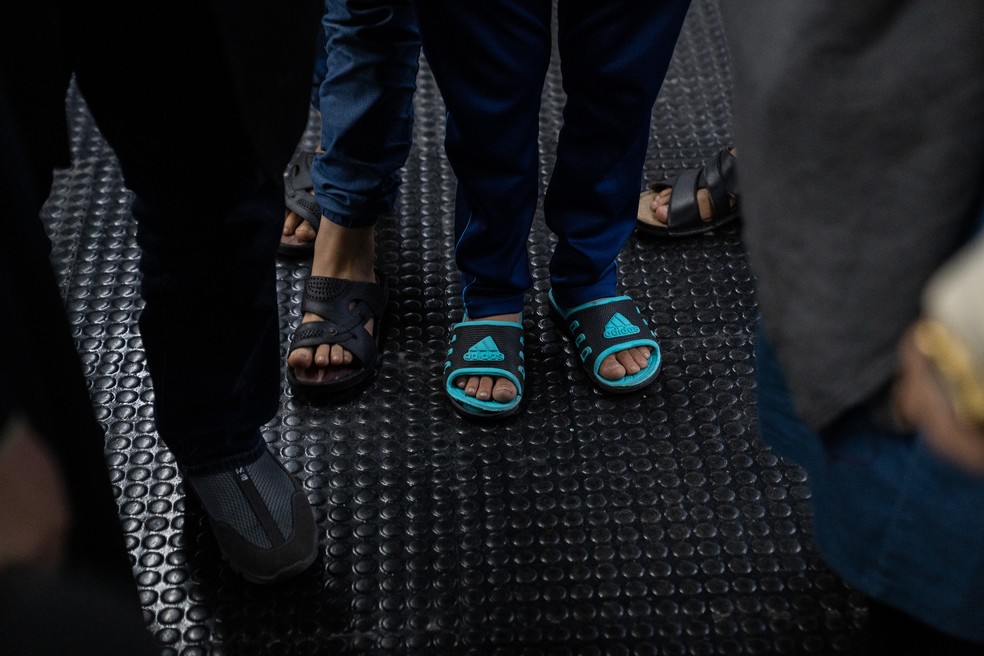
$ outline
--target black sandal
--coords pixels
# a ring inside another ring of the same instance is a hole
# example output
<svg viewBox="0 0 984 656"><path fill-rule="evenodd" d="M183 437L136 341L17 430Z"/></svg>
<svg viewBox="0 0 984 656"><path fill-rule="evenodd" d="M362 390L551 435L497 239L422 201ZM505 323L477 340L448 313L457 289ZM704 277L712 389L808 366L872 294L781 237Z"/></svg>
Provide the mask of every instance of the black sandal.
<svg viewBox="0 0 984 656"><path fill-rule="evenodd" d="M637 229L644 234L662 237L688 237L712 231L740 217L740 209L738 201L740 196L737 177L737 158L727 149L723 149L714 157L706 161L701 169L686 171L670 182L661 182L653 184L640 195L637 219ZM672 187L667 225L656 222L651 209L652 202L658 193ZM697 191L702 188L709 192L713 218L707 220L701 219L697 198Z"/></svg>
<svg viewBox="0 0 984 656"><path fill-rule="evenodd" d="M370 283L311 275L306 282L301 305L301 313L312 312L325 320L301 323L293 334L290 351L303 347L315 347L325 344L342 346L354 356L350 365L320 367L311 366L324 374L321 380L307 380L298 377L295 369L288 367L288 380L291 387L328 394L347 390L366 381L375 373L382 349L382 321L388 297L385 279L377 273L377 282ZM372 335L364 327L371 318L374 322Z"/></svg>
<svg viewBox="0 0 984 656"><path fill-rule="evenodd" d="M321 211L313 192L314 186L311 174L311 168L316 152L302 151L295 154L289 163L284 173L285 207L295 213L311 226L316 234L321 220ZM281 242L278 247L278 254L298 258L311 256L314 251L314 238L308 242L293 244Z"/></svg>

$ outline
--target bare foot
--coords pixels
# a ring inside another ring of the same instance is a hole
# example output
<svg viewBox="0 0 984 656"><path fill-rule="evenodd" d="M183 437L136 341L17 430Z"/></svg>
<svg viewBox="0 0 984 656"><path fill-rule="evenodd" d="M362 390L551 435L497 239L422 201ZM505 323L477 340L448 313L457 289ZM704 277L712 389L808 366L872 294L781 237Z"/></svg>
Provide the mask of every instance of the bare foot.
<svg viewBox="0 0 984 656"><path fill-rule="evenodd" d="M673 190L671 186L656 193L651 202L649 208L655 223L662 227L667 227L670 199ZM715 215L708 191L700 187L697 191L697 199L698 211L701 219L706 222L710 221ZM730 207L735 207L738 202L736 198L728 196ZM729 149L732 155L737 156L736 149Z"/></svg>
<svg viewBox="0 0 984 656"><path fill-rule="evenodd" d="M619 380L628 375L634 375L646 368L653 348L647 346L645 347L632 347L612 354L603 359L598 371L601 377L611 381Z"/></svg>
<svg viewBox="0 0 984 656"><path fill-rule="evenodd" d="M285 219L280 242L282 246L296 247L312 243L316 239L317 233L315 228L294 211L287 209L285 212ZM319 153L324 152L319 146L314 152ZM310 191L312 198L315 194L312 188Z"/></svg>
<svg viewBox="0 0 984 656"><path fill-rule="evenodd" d="M608 380L618 380L628 375L636 374L643 370L648 364L652 349L648 347L632 347L607 356L602 362L599 369L599 375ZM468 395L481 400L493 400L504 403L511 401L517 394L516 386L508 379L485 376L474 376L457 380L456 385ZM517 313L481 317L482 320L488 320L517 322L521 321L521 315Z"/></svg>
<svg viewBox="0 0 984 656"><path fill-rule="evenodd" d="M618 381L628 376L638 374L648 366L653 348L649 346L630 346L626 344L626 348L613 352L602 359L597 365L597 373L599 377L609 381ZM603 304L611 299L598 298L577 307L582 308L589 306ZM575 332L574 326L580 322L576 321L570 324L569 331ZM575 350L579 349L580 342L575 337ZM565 322L570 320L574 313L572 311ZM551 302L555 302L553 297L551 292ZM616 315L624 321L625 317ZM582 332L581 339L585 336ZM634 332L640 332L637 328ZM592 350L586 349L586 353ZM607 330L605 336L608 337Z"/></svg>
<svg viewBox="0 0 984 656"><path fill-rule="evenodd" d="M473 376L471 377L459 377L455 383L460 389L464 390L465 394L483 401L493 400L502 403L508 403L516 397L518 391L515 385L507 378L484 376ZM479 320L494 321L521 322L521 313L493 315L484 317L469 318L465 321Z"/></svg>
<svg viewBox="0 0 984 656"><path fill-rule="evenodd" d="M363 282L375 282L374 263L374 228L348 228L337 225L322 217L315 244L315 252L311 272L313 276L323 276ZM322 344L316 347L298 347L289 353L287 361L299 381L306 383L322 383L349 376L352 372L353 354L338 344ZM302 318L302 323L321 321L326 318L307 311ZM374 322L371 318L365 325L366 330L372 335Z"/></svg>
<svg viewBox="0 0 984 656"><path fill-rule="evenodd" d="M310 243L316 239L317 234L311 225L294 212L289 210L285 212L285 220L280 243L286 246L298 246Z"/></svg>

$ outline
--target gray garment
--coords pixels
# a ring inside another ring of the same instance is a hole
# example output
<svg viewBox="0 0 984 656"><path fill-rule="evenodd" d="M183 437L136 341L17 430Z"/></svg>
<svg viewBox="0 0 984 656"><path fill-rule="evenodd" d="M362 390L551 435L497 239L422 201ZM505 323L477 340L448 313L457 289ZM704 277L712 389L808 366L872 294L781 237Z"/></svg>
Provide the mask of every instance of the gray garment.
<svg viewBox="0 0 984 656"><path fill-rule="evenodd" d="M847 409L872 397L889 384L896 368L896 346L901 335L918 314L921 290L929 277L966 237L979 209L984 169L984 4L978 0L869 0L862 2L830 2L826 0L722 0L726 28L732 49L735 77L735 125L743 193L746 247L758 282L758 297L765 329L788 381L799 416L815 430L826 426Z"/></svg>

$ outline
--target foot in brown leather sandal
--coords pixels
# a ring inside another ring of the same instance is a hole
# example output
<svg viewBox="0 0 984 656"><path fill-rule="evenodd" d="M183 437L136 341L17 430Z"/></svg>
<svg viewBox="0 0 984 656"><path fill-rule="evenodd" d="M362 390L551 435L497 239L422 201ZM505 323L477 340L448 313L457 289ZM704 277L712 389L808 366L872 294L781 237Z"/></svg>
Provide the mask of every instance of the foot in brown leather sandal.
<svg viewBox="0 0 984 656"><path fill-rule="evenodd" d="M707 161L701 169L686 171L670 182L655 183L640 195L637 228L641 233L663 237L683 237L696 235L716 229L740 217L736 151L724 149Z"/></svg>

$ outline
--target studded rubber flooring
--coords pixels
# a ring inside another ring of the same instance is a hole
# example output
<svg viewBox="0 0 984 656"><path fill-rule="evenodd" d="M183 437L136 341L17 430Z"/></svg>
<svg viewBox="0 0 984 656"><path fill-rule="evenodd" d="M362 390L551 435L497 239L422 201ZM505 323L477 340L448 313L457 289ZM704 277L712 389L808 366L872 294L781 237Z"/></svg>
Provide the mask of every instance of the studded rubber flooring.
<svg viewBox="0 0 984 656"><path fill-rule="evenodd" d="M809 492L803 472L764 449L756 436L751 331L756 312L753 284L735 228L693 239L668 242L632 237L621 254L622 285L654 318L665 362L658 383L627 399L604 396L589 384L547 310L547 264L553 241L539 217L529 244L535 281L525 309L529 402L524 413L493 427L469 423L453 413L438 386L448 326L460 313L459 286L451 258L454 178L443 155L443 107L425 64L416 98L415 140L396 213L378 226L379 265L394 290L386 316L384 364L377 381L346 403L316 404L284 392L281 414L264 432L274 452L302 479L323 530L322 555L315 567L292 583L265 589L242 582L223 564L201 514L185 508L180 474L153 429L149 384L136 322L140 307L134 228L117 166L77 97L68 104L77 166L59 176L44 215L54 237L57 266L98 416L106 429L109 465L148 626L167 655L404 654L591 655L848 654L866 612L862 601L821 564L810 542ZM715 2L696 0L654 115L646 177L650 181L695 165L730 142L729 64ZM543 185L548 180L564 101L556 65L544 89L541 143ZM284 260L278 268L284 339L296 324L306 265Z"/></svg>

